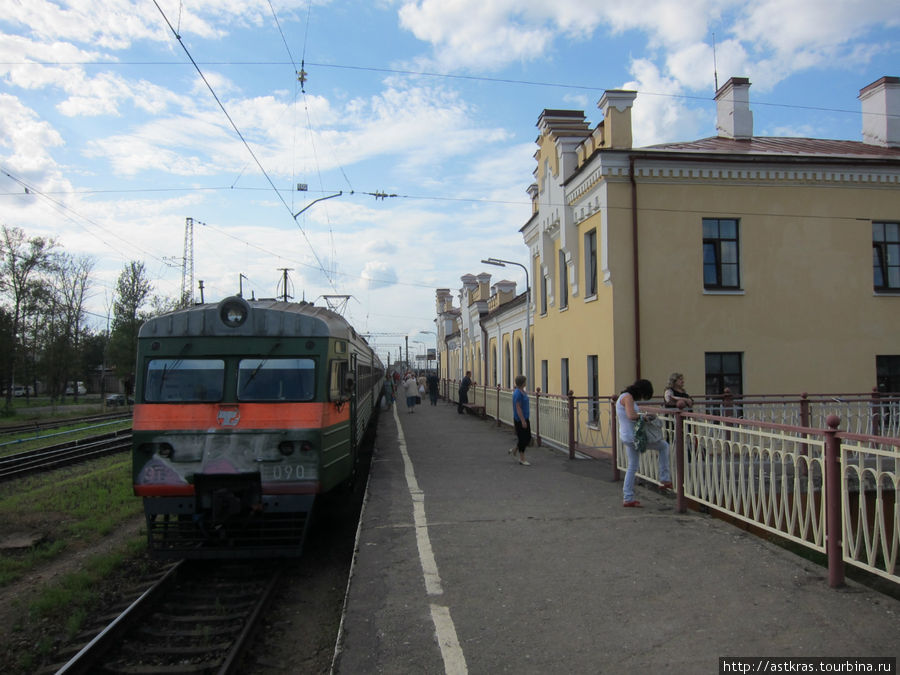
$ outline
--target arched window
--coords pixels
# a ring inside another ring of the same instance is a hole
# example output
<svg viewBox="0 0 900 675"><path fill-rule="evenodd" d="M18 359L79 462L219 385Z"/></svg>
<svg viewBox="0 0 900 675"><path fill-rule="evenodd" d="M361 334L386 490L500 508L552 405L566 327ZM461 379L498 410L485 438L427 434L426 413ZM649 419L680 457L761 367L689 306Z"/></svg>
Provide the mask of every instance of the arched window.
<svg viewBox="0 0 900 675"><path fill-rule="evenodd" d="M491 356L492 378L490 383L493 387L493 385L499 384L498 376L497 359L497 349L495 344L491 348Z"/></svg>
<svg viewBox="0 0 900 675"><path fill-rule="evenodd" d="M516 374L524 374L523 361L523 357L522 344L521 340L517 339L516 342Z"/></svg>
<svg viewBox="0 0 900 675"><path fill-rule="evenodd" d="M510 347L508 341L505 346L503 377L504 387L509 388L511 387L510 370L511 372L511 360Z"/></svg>

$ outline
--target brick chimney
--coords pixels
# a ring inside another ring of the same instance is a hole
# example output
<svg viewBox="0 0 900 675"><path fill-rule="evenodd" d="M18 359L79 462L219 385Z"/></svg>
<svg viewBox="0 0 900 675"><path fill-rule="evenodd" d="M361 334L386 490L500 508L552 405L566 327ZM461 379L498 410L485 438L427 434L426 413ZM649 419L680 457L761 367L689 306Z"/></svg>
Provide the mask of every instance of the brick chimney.
<svg viewBox="0 0 900 675"><path fill-rule="evenodd" d="M862 138L864 143L884 147L895 148L900 147L900 78L885 76L861 89L858 97L861 101L862 111Z"/></svg>
<svg viewBox="0 0 900 675"><path fill-rule="evenodd" d="M732 77L716 92L715 99L717 103L717 130L718 136L737 140L750 140L753 135L753 115L749 106L749 94L750 82L748 78L738 77Z"/></svg>

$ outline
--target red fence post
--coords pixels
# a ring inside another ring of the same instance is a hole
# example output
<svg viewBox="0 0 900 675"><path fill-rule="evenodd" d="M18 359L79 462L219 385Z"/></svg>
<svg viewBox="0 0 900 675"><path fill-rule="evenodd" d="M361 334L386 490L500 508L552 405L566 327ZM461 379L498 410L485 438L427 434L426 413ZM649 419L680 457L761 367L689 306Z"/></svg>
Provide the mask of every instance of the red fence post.
<svg viewBox="0 0 900 675"><path fill-rule="evenodd" d="M686 502L684 494L684 468L685 464L684 457L684 419L683 415L680 411L676 411L675 416L675 431L677 484L676 485L677 496L676 505L678 513L684 513L686 510Z"/></svg>
<svg viewBox="0 0 900 675"><path fill-rule="evenodd" d="M842 530L840 480L840 463L839 458L840 442L837 436L837 428L840 423L840 418L836 415L829 415L826 421L829 427L825 434L825 480L826 536L826 548L830 587L836 588L844 585L844 569L842 543Z"/></svg>
<svg viewBox="0 0 900 675"><path fill-rule="evenodd" d="M575 447L576 443L575 436L575 421L574 398L574 392L570 389L567 394L568 404L568 442L569 458L570 460L575 458Z"/></svg>
<svg viewBox="0 0 900 675"><path fill-rule="evenodd" d="M537 388L535 392L535 416L536 424L535 422L536 439L535 441L537 446L540 447L541 445L540 422L540 403L541 389Z"/></svg>

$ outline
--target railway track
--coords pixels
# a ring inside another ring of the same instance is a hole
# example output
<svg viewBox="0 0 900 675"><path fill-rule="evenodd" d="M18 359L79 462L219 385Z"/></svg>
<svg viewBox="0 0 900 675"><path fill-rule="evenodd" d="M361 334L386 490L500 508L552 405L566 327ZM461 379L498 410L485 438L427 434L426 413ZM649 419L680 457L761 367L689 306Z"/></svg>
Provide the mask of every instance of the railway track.
<svg viewBox="0 0 900 675"><path fill-rule="evenodd" d="M0 426L0 436L10 436L22 433L45 431L62 427L97 422L113 421L119 419L125 419L130 418L132 414L130 410L128 412L106 413L74 418L47 420L37 420L27 423L10 426Z"/></svg>
<svg viewBox="0 0 900 675"><path fill-rule="evenodd" d="M51 469L129 450L131 446L131 429L119 431L51 446L45 448L8 455L0 458L0 482Z"/></svg>
<svg viewBox="0 0 900 675"><path fill-rule="evenodd" d="M153 673L216 673L220 675L237 672L245 649L250 643L280 577L282 567L276 564L245 562L190 563L182 561L175 564L84 645L70 648L71 658L42 672L62 674L103 673L130 675Z"/></svg>

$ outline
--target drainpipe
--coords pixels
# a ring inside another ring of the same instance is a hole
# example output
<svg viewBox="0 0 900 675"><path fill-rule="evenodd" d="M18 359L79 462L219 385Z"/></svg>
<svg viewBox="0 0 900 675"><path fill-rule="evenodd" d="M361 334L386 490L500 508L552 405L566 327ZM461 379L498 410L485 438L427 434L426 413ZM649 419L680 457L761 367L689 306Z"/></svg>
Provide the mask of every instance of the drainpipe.
<svg viewBox="0 0 900 675"><path fill-rule="evenodd" d="M634 166L634 155L629 155L629 175L631 186L632 237L633 243L633 277L634 299L634 327L635 363L636 379L641 379L641 334L640 311L639 266L638 231L637 200L637 191Z"/></svg>
<svg viewBox="0 0 900 675"><path fill-rule="evenodd" d="M489 364L489 351L488 347L489 339L488 333L479 316L479 326L481 330L482 336L483 377L482 385L486 387L488 384L489 372L488 368Z"/></svg>

